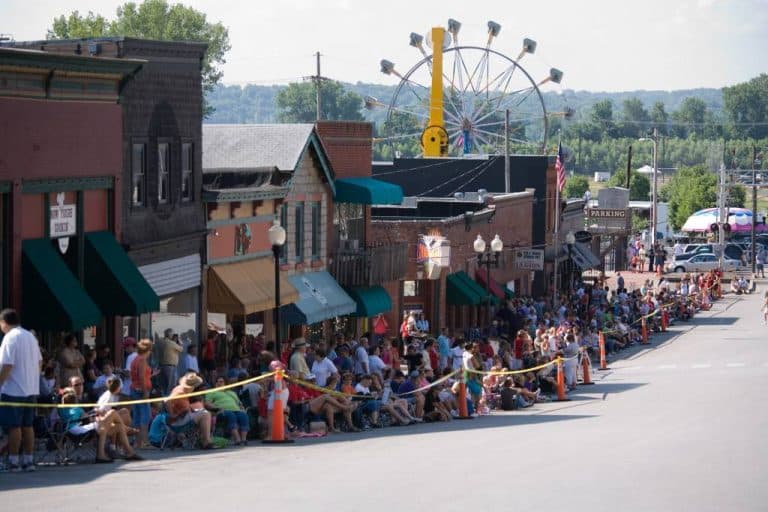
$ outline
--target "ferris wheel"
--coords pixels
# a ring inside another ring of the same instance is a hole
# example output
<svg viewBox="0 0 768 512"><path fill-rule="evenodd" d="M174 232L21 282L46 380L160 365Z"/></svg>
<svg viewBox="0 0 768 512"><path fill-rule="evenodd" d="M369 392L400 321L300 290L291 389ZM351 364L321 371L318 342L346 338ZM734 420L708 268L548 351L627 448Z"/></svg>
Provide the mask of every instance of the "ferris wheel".
<svg viewBox="0 0 768 512"><path fill-rule="evenodd" d="M460 22L449 18L447 29L436 27L425 37L416 33L410 33L410 45L419 50L421 57L407 72L400 73L391 61L381 60L381 71L400 80L388 105L370 97L365 98L367 108L387 107L387 115L379 142L390 144L411 138L419 138L423 157L433 157L504 153L506 141L518 152L540 154L546 152L548 132L548 114L540 88L543 84L561 82L564 73L551 67L547 76L537 82L521 64L521 59L536 51L537 41L526 38L518 55L514 59L491 47L501 31L501 25L492 21L487 22L487 40L484 46L464 45L459 42ZM570 111L561 114L569 118Z"/></svg>

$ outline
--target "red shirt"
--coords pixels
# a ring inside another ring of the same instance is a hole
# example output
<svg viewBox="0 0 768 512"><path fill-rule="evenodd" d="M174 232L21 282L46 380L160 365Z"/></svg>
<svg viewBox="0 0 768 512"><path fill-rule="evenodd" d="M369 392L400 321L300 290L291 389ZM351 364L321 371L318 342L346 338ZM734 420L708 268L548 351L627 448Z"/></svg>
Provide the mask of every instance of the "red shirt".
<svg viewBox="0 0 768 512"><path fill-rule="evenodd" d="M514 341L514 348L513 346L515 360L516 359L522 359L523 357L523 353L524 339L520 337L516 337Z"/></svg>
<svg viewBox="0 0 768 512"><path fill-rule="evenodd" d="M428 350L428 354L430 359L430 365L432 369L436 371L438 369L439 365L439 356L434 346L430 346Z"/></svg>

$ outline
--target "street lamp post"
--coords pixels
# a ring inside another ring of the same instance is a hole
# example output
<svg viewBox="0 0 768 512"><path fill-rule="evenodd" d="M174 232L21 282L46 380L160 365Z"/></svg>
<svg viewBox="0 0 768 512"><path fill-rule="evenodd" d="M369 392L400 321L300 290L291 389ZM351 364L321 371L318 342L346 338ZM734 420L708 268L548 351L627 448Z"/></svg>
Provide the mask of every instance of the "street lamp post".
<svg viewBox="0 0 768 512"><path fill-rule="evenodd" d="M574 232L570 231L566 235L565 239L568 249L569 261L569 265L571 269L573 269L573 261L572 256L573 252L573 246L576 242ZM572 295L573 287L573 272L571 271L569 274L569 281L568 288L569 296Z"/></svg>
<svg viewBox="0 0 768 512"><path fill-rule="evenodd" d="M651 248L656 244L656 231L658 222L657 217L657 181L658 171L657 167L658 151L658 140L659 142L658 128L654 127L650 138L639 138L640 141L653 141L653 178L651 184L651 230L650 228L651 236ZM629 183L627 185L629 188Z"/></svg>
<svg viewBox="0 0 768 512"><path fill-rule="evenodd" d="M280 312L279 314L280 302L280 258L282 250L286 240L286 232L277 219L268 230L268 238L271 245L274 258L275 298L275 304L273 318L275 329L275 343L276 357L280 359L281 353Z"/></svg>
<svg viewBox="0 0 768 512"><path fill-rule="evenodd" d="M482 236L478 234L476 239L473 244L473 249L477 254L478 266L486 265L486 277L485 282L487 306L487 327L490 327L491 322L490 309L490 281L491 277L490 272L491 265L498 267L500 254L503 249L503 242L497 233L488 247Z"/></svg>

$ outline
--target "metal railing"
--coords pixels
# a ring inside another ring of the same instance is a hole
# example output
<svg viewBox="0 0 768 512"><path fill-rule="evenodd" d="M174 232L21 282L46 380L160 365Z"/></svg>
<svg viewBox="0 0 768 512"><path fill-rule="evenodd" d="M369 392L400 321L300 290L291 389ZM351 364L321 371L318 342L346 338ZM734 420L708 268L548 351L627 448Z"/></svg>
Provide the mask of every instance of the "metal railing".
<svg viewBox="0 0 768 512"><path fill-rule="evenodd" d="M408 243L396 243L387 245L375 245L362 248L349 247L336 249L332 254L330 269L333 276L342 286L372 286L400 279L406 275L408 259L407 255Z"/></svg>

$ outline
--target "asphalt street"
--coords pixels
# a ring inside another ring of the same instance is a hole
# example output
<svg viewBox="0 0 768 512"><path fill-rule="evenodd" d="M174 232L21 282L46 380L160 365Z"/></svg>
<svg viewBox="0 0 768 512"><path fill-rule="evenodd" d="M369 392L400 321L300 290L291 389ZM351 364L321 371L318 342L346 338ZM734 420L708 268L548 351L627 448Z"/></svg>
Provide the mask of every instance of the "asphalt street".
<svg viewBox="0 0 768 512"><path fill-rule="evenodd" d="M725 298L689 323L676 324L667 335L654 335L652 346L611 362L611 371L596 373L597 385L580 387L569 402L536 404L533 408L447 424L414 426L304 440L289 446L252 446L211 452L145 452L149 459L143 462L42 468L33 474L0 474L0 499L4 510L66 511L135 510L237 510L252 509L316 511L487 510L652 511L756 511L768 508L768 487L763 481L768 473L768 421L763 394L768 378L768 348L759 310L762 285L753 296Z"/></svg>

